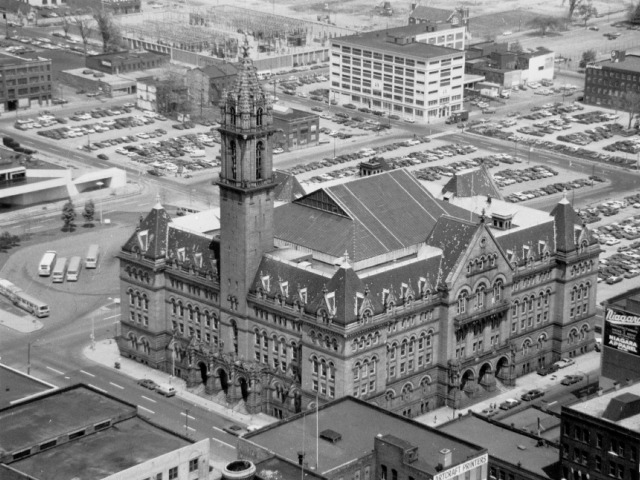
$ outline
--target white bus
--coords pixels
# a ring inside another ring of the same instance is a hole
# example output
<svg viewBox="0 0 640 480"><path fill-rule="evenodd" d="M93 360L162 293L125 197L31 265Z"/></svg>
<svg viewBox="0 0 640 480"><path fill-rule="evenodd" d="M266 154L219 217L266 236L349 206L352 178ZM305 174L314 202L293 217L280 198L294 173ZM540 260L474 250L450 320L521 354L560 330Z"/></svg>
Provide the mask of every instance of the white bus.
<svg viewBox="0 0 640 480"><path fill-rule="evenodd" d="M97 268L99 257L99 245L95 244L91 244L89 248L86 257L85 266L87 269L92 268Z"/></svg>
<svg viewBox="0 0 640 480"><path fill-rule="evenodd" d="M70 259L69 265L67 269L66 276L66 281L77 281L78 279L81 268L81 256L75 256Z"/></svg>
<svg viewBox="0 0 640 480"><path fill-rule="evenodd" d="M53 281L55 283L60 283L64 282L67 265L67 260L65 257L61 257L56 260L52 275Z"/></svg>
<svg viewBox="0 0 640 480"><path fill-rule="evenodd" d="M55 251L47 251L43 256L40 262L39 267L39 276L49 276L51 275L56 258L57 254Z"/></svg>
<svg viewBox="0 0 640 480"><path fill-rule="evenodd" d="M12 301L16 301L15 300L17 293L23 291L18 287L9 281L5 279L0 278L0 294L6 297Z"/></svg>
<svg viewBox="0 0 640 480"><path fill-rule="evenodd" d="M49 306L45 303L21 291L16 294L14 302L17 306L39 318L45 317L49 316L50 312Z"/></svg>

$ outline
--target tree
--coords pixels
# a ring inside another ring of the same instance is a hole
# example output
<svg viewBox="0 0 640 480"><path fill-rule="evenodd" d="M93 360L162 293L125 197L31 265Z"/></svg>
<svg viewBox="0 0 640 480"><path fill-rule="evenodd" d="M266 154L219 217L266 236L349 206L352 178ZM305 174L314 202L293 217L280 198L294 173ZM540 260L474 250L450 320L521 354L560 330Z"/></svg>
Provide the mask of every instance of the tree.
<svg viewBox="0 0 640 480"><path fill-rule="evenodd" d="M627 20L631 23L636 24L640 24L640 0L635 6L632 2L628 5Z"/></svg>
<svg viewBox="0 0 640 480"><path fill-rule="evenodd" d="M519 53L517 54L523 53L523 48L519 40L517 40L509 44L509 51L515 53Z"/></svg>
<svg viewBox="0 0 640 480"><path fill-rule="evenodd" d="M587 22L592 18L598 15L597 9L590 3L584 3L580 4L576 11L577 15L584 20L584 25L586 29L587 26Z"/></svg>
<svg viewBox="0 0 640 480"><path fill-rule="evenodd" d="M106 53L119 51L121 46L121 35L118 26L114 23L112 15L108 12L104 10L97 10L93 12L93 17L96 23L97 29L102 39L103 47L103 52Z"/></svg>
<svg viewBox="0 0 640 480"><path fill-rule="evenodd" d="M75 206L74 208L73 202L70 200L63 206L61 219L63 220L64 224L64 230L72 231L74 228L74 224L76 217Z"/></svg>
<svg viewBox="0 0 640 480"><path fill-rule="evenodd" d="M71 26L71 22L70 18L66 15L62 15L61 18L62 24L62 28L66 39L67 38L69 37L69 31Z"/></svg>
<svg viewBox="0 0 640 480"><path fill-rule="evenodd" d="M95 213L95 206L94 201L90 199L85 202L84 210L82 214L82 215L87 223L92 224L94 219Z"/></svg>
<svg viewBox="0 0 640 480"><path fill-rule="evenodd" d="M579 5L583 3L583 0L562 0L562 4L568 3L569 9L568 14L568 18L571 19L574 13L574 12Z"/></svg>
<svg viewBox="0 0 640 480"><path fill-rule="evenodd" d="M4 231L0 236L0 251L4 252L8 250L14 246L18 245L20 241L20 237L18 236L12 235L8 232Z"/></svg>
<svg viewBox="0 0 640 480"><path fill-rule="evenodd" d="M84 49L84 55L87 56L87 48L88 42L90 37L93 32L92 20L88 18L76 17L74 21L81 37L83 43Z"/></svg>
<svg viewBox="0 0 640 480"><path fill-rule="evenodd" d="M549 16L537 16L530 20L529 25L530 26L539 30L543 38L549 30L555 30L559 28L562 24L561 20L555 17Z"/></svg>
<svg viewBox="0 0 640 480"><path fill-rule="evenodd" d="M591 49L584 52L583 53L579 65L580 68L585 68L587 64L595 62L597 54L595 50Z"/></svg>

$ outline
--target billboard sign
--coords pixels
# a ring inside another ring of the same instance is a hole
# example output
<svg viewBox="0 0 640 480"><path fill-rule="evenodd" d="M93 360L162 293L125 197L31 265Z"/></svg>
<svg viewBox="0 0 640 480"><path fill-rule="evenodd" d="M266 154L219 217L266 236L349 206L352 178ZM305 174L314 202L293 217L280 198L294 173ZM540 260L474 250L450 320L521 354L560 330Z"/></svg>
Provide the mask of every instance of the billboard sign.
<svg viewBox="0 0 640 480"><path fill-rule="evenodd" d="M622 352L640 356L640 316L630 315L625 313L621 313L609 308L606 312L604 320L603 344L607 347L613 348Z"/></svg>
<svg viewBox="0 0 640 480"><path fill-rule="evenodd" d="M488 455L486 452L485 454L463 463L455 466L438 474L434 475L433 480L447 480L452 479L469 471L478 467L480 467L488 463Z"/></svg>

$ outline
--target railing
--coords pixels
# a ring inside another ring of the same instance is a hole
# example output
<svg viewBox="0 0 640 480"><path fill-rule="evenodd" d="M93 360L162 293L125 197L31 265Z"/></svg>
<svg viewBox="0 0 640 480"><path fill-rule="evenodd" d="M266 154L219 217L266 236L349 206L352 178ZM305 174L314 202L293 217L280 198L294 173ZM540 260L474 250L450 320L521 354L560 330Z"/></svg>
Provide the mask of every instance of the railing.
<svg viewBox="0 0 640 480"><path fill-rule="evenodd" d="M480 309L473 309L473 311L469 311L457 315L454 319L454 324L456 328L459 328L466 324L470 323L485 317L498 314L508 310L509 308L509 302L506 300L502 300L489 307L484 307Z"/></svg>

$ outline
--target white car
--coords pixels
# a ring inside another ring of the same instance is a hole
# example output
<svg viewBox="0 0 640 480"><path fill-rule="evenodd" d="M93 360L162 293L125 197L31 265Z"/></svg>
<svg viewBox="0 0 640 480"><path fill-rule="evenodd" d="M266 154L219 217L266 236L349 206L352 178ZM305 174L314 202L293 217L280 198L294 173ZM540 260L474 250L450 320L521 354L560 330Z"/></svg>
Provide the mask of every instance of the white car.
<svg viewBox="0 0 640 480"><path fill-rule="evenodd" d="M405 117L404 120L405 122L410 123L415 123L415 120L411 117Z"/></svg>
<svg viewBox="0 0 640 480"><path fill-rule="evenodd" d="M273 154L280 154L284 152L285 151L281 148L276 148L274 149L273 150Z"/></svg>

